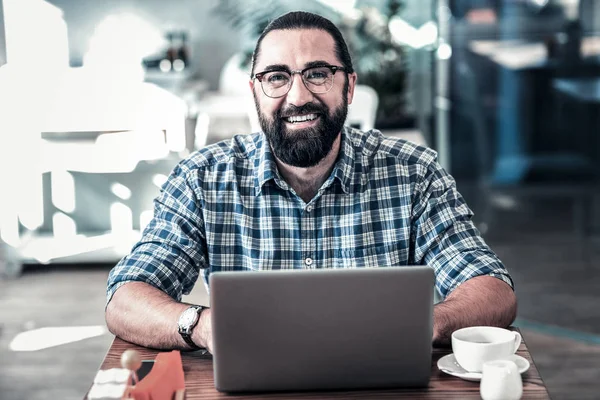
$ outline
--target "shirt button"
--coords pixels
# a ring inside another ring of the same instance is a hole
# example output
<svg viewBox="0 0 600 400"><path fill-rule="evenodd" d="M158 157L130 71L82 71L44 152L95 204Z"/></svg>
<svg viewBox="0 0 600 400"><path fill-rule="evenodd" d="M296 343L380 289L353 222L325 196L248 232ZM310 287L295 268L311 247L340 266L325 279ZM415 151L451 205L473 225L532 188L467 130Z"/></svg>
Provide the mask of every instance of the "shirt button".
<svg viewBox="0 0 600 400"><path fill-rule="evenodd" d="M310 205L306 207L306 211L309 212L311 212L313 209L314 208Z"/></svg>
<svg viewBox="0 0 600 400"><path fill-rule="evenodd" d="M313 264L313 259L309 257L310 258L306 258L305 261L304 259L305 265L310 266Z"/></svg>

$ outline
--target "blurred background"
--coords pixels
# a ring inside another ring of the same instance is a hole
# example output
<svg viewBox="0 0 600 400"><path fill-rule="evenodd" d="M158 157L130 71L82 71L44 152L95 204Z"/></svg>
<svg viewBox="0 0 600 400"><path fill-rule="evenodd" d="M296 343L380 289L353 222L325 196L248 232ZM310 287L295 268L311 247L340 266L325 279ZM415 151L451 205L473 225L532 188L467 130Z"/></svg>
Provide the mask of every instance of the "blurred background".
<svg viewBox="0 0 600 400"><path fill-rule="evenodd" d="M293 0L104 0L0 0L0 339L0 399L80 399L85 395L112 339L104 324L105 284L109 269L130 250L152 215L152 200L176 163L205 145L258 130L252 97L248 89L249 59L259 33L273 17L298 9L319 13L337 24L349 43L360 84L346 123L364 129L376 129L435 149L443 166L456 178L458 188L474 211L477 227L511 272L519 301L518 325L553 399L598 399L600 368L600 333L597 180L600 152L600 0L305 0L301 6ZM205 291L200 283L187 301L207 304Z"/></svg>

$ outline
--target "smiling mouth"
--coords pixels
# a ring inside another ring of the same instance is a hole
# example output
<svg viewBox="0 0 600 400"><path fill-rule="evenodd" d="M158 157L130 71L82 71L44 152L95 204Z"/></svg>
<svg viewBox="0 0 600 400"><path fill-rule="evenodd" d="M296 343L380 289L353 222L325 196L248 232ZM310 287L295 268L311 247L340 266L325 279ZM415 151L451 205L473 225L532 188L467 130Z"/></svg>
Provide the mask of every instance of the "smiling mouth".
<svg viewBox="0 0 600 400"><path fill-rule="evenodd" d="M311 113L313 114L299 115L282 118L287 122L290 123L296 123L307 122L315 120L318 118L318 114L317 114Z"/></svg>

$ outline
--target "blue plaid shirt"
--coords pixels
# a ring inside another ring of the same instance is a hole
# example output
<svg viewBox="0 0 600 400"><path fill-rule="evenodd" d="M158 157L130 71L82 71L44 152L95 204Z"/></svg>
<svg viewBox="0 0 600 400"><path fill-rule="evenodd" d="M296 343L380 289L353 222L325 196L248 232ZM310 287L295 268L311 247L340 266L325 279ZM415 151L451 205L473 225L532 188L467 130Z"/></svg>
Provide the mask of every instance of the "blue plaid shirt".
<svg viewBox="0 0 600 400"><path fill-rule="evenodd" d="M210 273L216 271L333 268L429 265L435 270L437 289L442 298L467 279L482 275L494 276L513 286L507 270L482 239L471 221L472 213L456 189L455 182L439 165L434 151L400 139L386 138L379 131L362 132L345 126L342 136L341 152L332 173L309 203L305 203L285 181L280 174L265 136L261 133L236 136L231 140L203 148L176 166L155 201L154 217L129 255L123 258L111 271L108 280L107 303L120 285L130 281L142 281L157 287L177 300L191 291L201 273L207 286Z"/></svg>

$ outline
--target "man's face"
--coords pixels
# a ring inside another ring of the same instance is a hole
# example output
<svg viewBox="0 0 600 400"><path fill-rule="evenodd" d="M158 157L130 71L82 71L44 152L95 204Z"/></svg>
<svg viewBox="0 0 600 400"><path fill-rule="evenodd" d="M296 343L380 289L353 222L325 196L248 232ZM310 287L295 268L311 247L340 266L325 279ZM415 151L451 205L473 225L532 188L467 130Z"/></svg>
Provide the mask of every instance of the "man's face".
<svg viewBox="0 0 600 400"><path fill-rule="evenodd" d="M250 86L253 93L261 127L267 138L276 157L288 165L305 168L313 166L320 162L332 149L333 144L340 133L346 118L347 106L351 103L357 74L348 75L342 71L337 71L334 76L333 87L326 93L315 94L308 90L299 74L294 74L291 88L285 96L272 98L265 95L258 80L250 80ZM301 30L274 30L264 37L254 71L256 73L273 69L301 70L307 67L309 63L317 62L335 66L343 66L335 54L335 44L333 38L325 31L313 29ZM301 121L295 120L302 115Z"/></svg>

